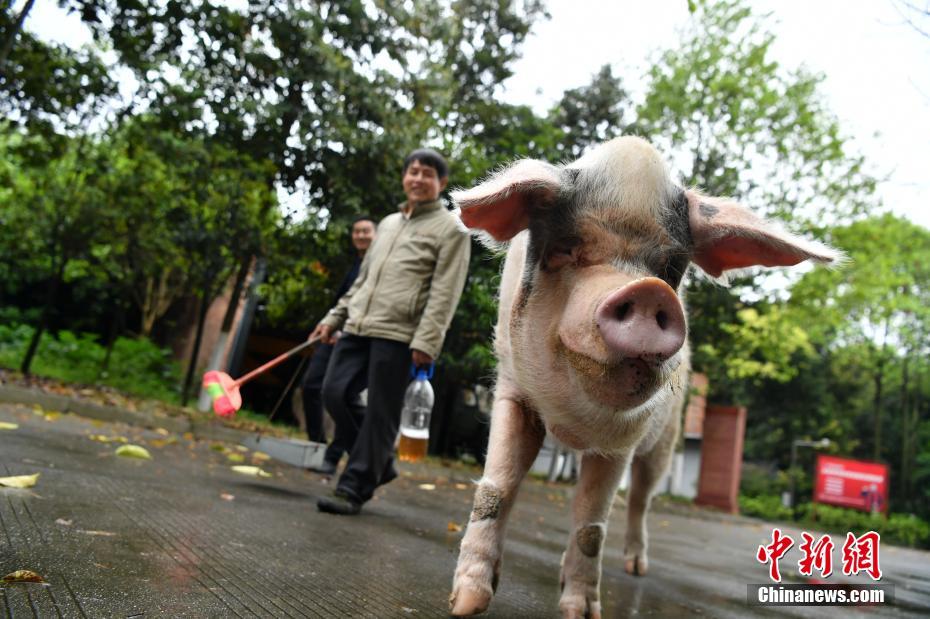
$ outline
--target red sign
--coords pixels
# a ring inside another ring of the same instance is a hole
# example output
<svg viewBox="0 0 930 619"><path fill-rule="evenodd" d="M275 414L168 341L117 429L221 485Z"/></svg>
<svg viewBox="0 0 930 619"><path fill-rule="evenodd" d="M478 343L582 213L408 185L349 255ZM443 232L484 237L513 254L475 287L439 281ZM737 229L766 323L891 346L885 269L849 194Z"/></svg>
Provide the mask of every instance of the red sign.
<svg viewBox="0 0 930 619"><path fill-rule="evenodd" d="M822 455L818 455L816 471L814 501L867 511L887 511L888 503L888 469L886 465L873 462L848 459Z"/></svg>

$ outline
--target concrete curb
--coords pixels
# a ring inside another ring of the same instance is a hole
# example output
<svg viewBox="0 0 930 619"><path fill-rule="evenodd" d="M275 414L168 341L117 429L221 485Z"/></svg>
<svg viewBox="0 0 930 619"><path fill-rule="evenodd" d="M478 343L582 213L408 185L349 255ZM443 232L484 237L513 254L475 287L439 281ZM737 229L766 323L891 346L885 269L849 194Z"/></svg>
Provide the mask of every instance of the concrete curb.
<svg viewBox="0 0 930 619"><path fill-rule="evenodd" d="M76 398L47 393L41 390L4 384L0 384L0 403L31 405L37 404L45 409L75 414L82 417L109 422L119 422L151 429L161 428L177 434L191 433L196 439L237 443L254 433L224 426L211 420L192 418L184 414L170 415L154 411L146 412L136 412L113 406L103 405Z"/></svg>

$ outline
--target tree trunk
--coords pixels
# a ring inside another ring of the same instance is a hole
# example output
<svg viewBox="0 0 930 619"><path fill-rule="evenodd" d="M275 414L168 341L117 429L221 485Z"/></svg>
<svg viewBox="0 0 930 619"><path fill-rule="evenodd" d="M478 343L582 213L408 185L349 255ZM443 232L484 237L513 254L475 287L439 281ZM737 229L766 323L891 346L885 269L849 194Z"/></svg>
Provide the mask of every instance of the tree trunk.
<svg viewBox="0 0 930 619"><path fill-rule="evenodd" d="M181 405L186 406L188 402L193 377L195 372L205 325L205 320L212 298L210 284L205 284L202 291L200 308L194 344L191 354L189 363L182 390L181 399Z"/></svg>
<svg viewBox="0 0 930 619"><path fill-rule="evenodd" d="M224 366L222 356L227 344L244 285L252 264L252 257L244 257L241 261L229 303L226 310L222 324L220 333L208 364L207 370L227 370ZM206 390L201 389L198 405L199 410L206 411L211 408L211 397Z"/></svg>
<svg viewBox="0 0 930 619"><path fill-rule="evenodd" d="M121 331L125 320L125 308L123 302L119 301L116 305L110 326L106 345L105 356L101 364L100 370L98 374L98 378L108 370L115 342Z"/></svg>
<svg viewBox="0 0 930 619"><path fill-rule="evenodd" d="M50 315L56 301L58 291L63 277L64 267L67 261L63 260L60 266L54 276L47 292L45 303L37 325L20 367L21 373L28 376L30 372L31 365L40 342L41 337L46 329Z"/></svg>
<svg viewBox="0 0 930 619"><path fill-rule="evenodd" d="M883 384L883 371L884 361L880 361L878 367L877 371L874 376L875 391L873 403L874 417L874 438L875 440L873 452L873 460L880 462L881 455L882 433L882 415L881 404Z"/></svg>
<svg viewBox="0 0 930 619"><path fill-rule="evenodd" d="M901 473L900 486L901 497L903 501L907 500L906 488L908 484L907 481L909 477L909 456L908 456L911 433L909 426L909 400L908 396L909 380L909 354L903 358L902 375L902 380L900 392L901 433L902 441L900 453L901 460L900 469Z"/></svg>
<svg viewBox="0 0 930 619"><path fill-rule="evenodd" d="M5 64L13 45L14 41L21 30L26 17L34 4L35 0L28 0L20 13L10 32L3 32L5 40L0 51L0 74L4 71Z"/></svg>

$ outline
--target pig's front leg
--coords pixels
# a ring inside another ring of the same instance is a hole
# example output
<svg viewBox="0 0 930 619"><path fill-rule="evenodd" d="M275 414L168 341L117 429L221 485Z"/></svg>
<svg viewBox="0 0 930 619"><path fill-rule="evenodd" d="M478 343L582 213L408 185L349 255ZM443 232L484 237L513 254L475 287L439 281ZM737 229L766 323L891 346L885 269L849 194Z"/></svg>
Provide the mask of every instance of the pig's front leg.
<svg viewBox="0 0 930 619"><path fill-rule="evenodd" d="M642 576L648 571L647 547L648 543L646 519L653 492L657 483L668 468L677 438L679 415L670 415L666 428L655 445L644 453L638 453L634 456L631 468L630 487L628 495L626 540L624 548L625 570L630 574Z"/></svg>
<svg viewBox="0 0 930 619"><path fill-rule="evenodd" d="M566 551L563 557L561 578L562 592L559 605L564 618L576 618L587 617L598 619L602 616L599 597L599 585L601 570L602 547L605 539L608 517L626 462L626 457L618 454L609 457L586 452L582 457L578 484L573 502L573 524Z"/></svg>
<svg viewBox="0 0 930 619"><path fill-rule="evenodd" d="M496 589L499 577L504 531L507 517L515 499L519 485L538 453L545 435L545 430L536 413L513 399L497 397L492 412L488 451L483 477L479 481L469 522L462 543L450 598L451 613L455 616L467 616L482 612L487 608Z"/></svg>

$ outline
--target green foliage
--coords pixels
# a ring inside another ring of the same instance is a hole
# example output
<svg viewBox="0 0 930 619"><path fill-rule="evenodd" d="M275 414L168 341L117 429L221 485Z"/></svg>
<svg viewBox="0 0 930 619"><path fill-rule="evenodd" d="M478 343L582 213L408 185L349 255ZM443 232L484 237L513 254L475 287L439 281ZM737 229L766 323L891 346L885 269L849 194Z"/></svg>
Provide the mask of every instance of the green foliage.
<svg viewBox="0 0 930 619"><path fill-rule="evenodd" d="M891 513L886 519L884 515L807 502L799 505L797 509L800 520L798 525L813 530L822 530L832 533L844 534L851 532L858 537L869 531L878 531L884 542L905 545L911 547L926 548L930 547L930 523L912 514ZM782 505L780 497L776 495L761 495L753 497L740 495L739 500L740 511L743 515L775 521L790 522L793 518L792 510ZM841 547L846 538L834 541Z"/></svg>
<svg viewBox="0 0 930 619"><path fill-rule="evenodd" d="M105 385L133 395L177 403L180 369L169 350L160 348L144 338L118 338L114 345L108 369L101 369L107 350L97 342L97 335L62 330L55 336L49 333L43 334L34 364L34 374L69 382L90 385ZM0 366L15 369L34 332L34 327L20 324L0 324Z"/></svg>
<svg viewBox="0 0 930 619"><path fill-rule="evenodd" d="M725 336L722 341L700 345L699 352L703 357L703 367L710 370L717 379L725 378L728 389L737 403L744 403L747 397L747 390L757 388L765 379L783 383L795 377L798 371L798 356L813 356L814 351L804 330L784 318L782 309L774 305L762 314L754 308L746 308L736 312L737 323L722 324L721 329Z"/></svg>
<svg viewBox="0 0 930 619"><path fill-rule="evenodd" d="M744 515L772 520L786 521L791 519L792 515L791 509L783 505L780 496L774 495L761 495L752 497L740 495L738 500L740 512Z"/></svg>
<svg viewBox="0 0 930 619"><path fill-rule="evenodd" d="M869 531L877 531L882 537L883 541L902 544L913 547L930 547L930 523L910 514L890 514L887 518L880 513L872 513L819 504L806 503L798 507L803 522L812 524L829 531L839 533L853 532L857 537Z"/></svg>

